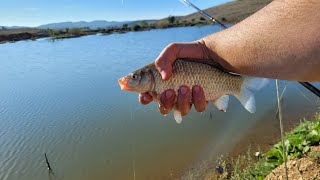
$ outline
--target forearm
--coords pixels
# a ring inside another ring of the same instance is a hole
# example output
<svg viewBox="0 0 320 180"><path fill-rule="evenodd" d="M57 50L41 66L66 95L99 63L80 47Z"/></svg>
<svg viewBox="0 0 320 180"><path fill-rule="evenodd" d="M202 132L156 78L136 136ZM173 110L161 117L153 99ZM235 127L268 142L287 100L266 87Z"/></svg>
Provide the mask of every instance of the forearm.
<svg viewBox="0 0 320 180"><path fill-rule="evenodd" d="M234 26L228 29L201 39L206 45L215 55L223 66L228 70L238 73L253 76L302 81L320 81L320 0L276 0L255 14Z"/></svg>

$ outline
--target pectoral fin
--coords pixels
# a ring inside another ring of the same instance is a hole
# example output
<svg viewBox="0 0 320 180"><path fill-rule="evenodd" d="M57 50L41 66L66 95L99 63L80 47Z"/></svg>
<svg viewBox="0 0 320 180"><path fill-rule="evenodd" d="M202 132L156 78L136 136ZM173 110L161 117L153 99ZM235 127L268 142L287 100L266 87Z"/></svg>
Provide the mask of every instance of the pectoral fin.
<svg viewBox="0 0 320 180"><path fill-rule="evenodd" d="M174 118L179 125L182 121L182 117L180 111L179 111L175 109L174 108L173 113Z"/></svg>

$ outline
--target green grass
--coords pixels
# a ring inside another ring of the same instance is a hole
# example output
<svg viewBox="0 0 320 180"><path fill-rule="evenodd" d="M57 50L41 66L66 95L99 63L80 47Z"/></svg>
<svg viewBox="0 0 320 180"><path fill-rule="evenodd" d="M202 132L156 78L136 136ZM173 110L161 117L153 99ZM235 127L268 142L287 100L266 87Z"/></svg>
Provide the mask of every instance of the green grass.
<svg viewBox="0 0 320 180"><path fill-rule="evenodd" d="M274 169L280 165L284 162L283 157L281 141L272 147L269 151L262 154L258 154L254 159L249 147L247 154L242 156L239 156L236 160L232 160L231 163L233 167L232 171L228 175L227 172L223 172L220 177L220 179L230 179L234 180L251 179L263 179ZM320 114L318 113L312 120L303 122L297 127L285 135L284 140L285 138L286 153L285 155L287 159L291 159L300 158L306 154L310 151L310 146L314 146L319 145L320 139ZM309 155L310 158L316 160L320 160L320 152L310 152ZM226 164L226 160L220 160L219 165L223 167L223 169L227 169Z"/></svg>

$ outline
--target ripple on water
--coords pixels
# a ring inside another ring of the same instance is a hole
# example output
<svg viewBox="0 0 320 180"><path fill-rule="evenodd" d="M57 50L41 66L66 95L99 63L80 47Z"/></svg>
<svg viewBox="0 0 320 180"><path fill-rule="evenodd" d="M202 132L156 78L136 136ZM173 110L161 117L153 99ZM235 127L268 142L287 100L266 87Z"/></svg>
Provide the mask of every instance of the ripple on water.
<svg viewBox="0 0 320 180"><path fill-rule="evenodd" d="M120 91L117 83L117 79L154 60L165 46L172 41L192 41L216 30L216 27L190 27L106 36L90 36L53 42L44 40L0 45L0 56L0 163L0 179L42 179L47 178L47 172L44 156L45 151L51 163L58 176L67 179L125 179L132 178L132 161L136 160L137 179L143 179L147 177L164 177L173 169L183 169L201 157L205 156L206 149L223 150L230 148L223 142L230 142L261 120L261 116L273 111L275 93L273 85L257 95L258 106L256 115L249 115L233 97L227 114L220 113L212 106L203 114L192 113L185 117L181 125L177 125L171 115L164 117L159 114L155 103L148 106L142 106L138 103L136 94ZM306 104L300 102L301 98L296 101L288 101L292 111L303 116L306 110L297 108ZM288 99L298 95L288 91Z"/></svg>

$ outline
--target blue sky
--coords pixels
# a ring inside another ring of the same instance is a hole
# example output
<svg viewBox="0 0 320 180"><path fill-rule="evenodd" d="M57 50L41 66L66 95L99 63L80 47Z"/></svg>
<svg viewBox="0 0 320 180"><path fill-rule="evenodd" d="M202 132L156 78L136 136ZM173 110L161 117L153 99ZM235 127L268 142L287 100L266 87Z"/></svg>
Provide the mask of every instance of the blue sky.
<svg viewBox="0 0 320 180"><path fill-rule="evenodd" d="M0 9L0 25L11 26L17 25L18 26L36 26L49 23L68 21L80 21L105 20L112 21L110 20L119 21L131 20L150 19L157 19L169 16L170 15L185 15L194 12L194 10L184 5L178 0L49 0L1 0ZM231 0L189 0L203 9L230 1Z"/></svg>

